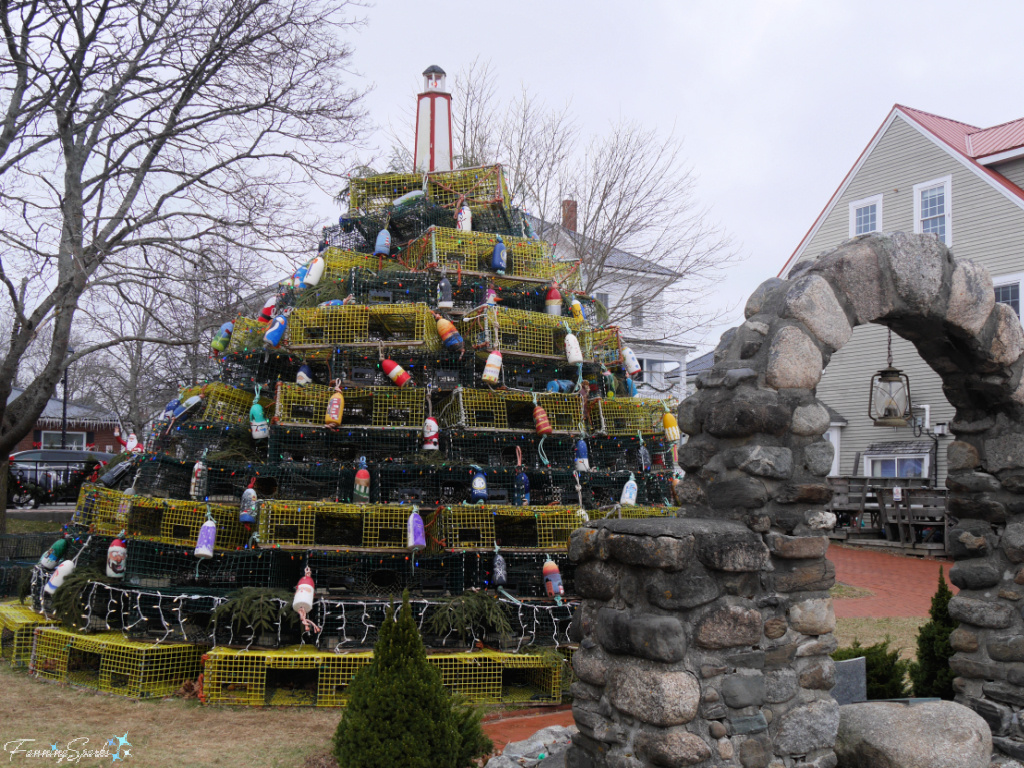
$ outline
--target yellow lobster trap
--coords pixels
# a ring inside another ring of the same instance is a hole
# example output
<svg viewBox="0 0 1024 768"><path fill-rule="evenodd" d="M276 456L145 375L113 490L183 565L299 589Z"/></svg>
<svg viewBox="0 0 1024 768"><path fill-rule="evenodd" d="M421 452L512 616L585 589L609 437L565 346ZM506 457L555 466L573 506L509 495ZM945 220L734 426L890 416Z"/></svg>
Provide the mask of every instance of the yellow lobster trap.
<svg viewBox="0 0 1024 768"><path fill-rule="evenodd" d="M261 322L257 319L240 316L234 322L234 326L226 352L228 354L240 354L264 349L263 336L269 326L265 323Z"/></svg>
<svg viewBox="0 0 1024 768"><path fill-rule="evenodd" d="M533 395L519 391L459 388L443 402L439 415L439 424L445 428L461 428L492 431L534 431L533 410L535 403ZM551 428L557 433L576 432L583 422L583 401L577 394L536 393L536 403L546 411Z"/></svg>
<svg viewBox="0 0 1024 768"><path fill-rule="evenodd" d="M432 266L447 268L450 273L460 270L471 273L495 274L491 268L491 259L498 235L487 232L467 231L444 227L431 226L424 234L409 243L405 251L405 262L413 269L422 270ZM568 271L572 266L554 259L549 245L542 241L512 236L501 236L505 245L509 266L505 277L536 282L546 282Z"/></svg>
<svg viewBox="0 0 1024 768"><path fill-rule="evenodd" d="M31 610L29 606L13 602L0 604L0 657L14 668L24 668L30 665L35 629L46 626L51 626L56 623Z"/></svg>
<svg viewBox="0 0 1024 768"><path fill-rule="evenodd" d="M153 644L127 640L120 633L105 633L87 636L54 628L36 629L35 642L30 671L41 678L92 688L101 691L135 698L168 696L174 694L185 681L195 681L201 671L201 657L205 647L188 644Z"/></svg>
<svg viewBox="0 0 1024 768"><path fill-rule="evenodd" d="M589 432L612 436L632 436L638 433L645 435L664 435L663 416L667 405L669 412L674 413L678 404L674 399L664 400L649 398L616 398L592 400L587 405L587 426Z"/></svg>
<svg viewBox="0 0 1024 768"><path fill-rule="evenodd" d="M602 364L608 367L620 366L623 362L621 350L622 346L620 328L611 326L606 328L585 331L581 338L581 343L593 362Z"/></svg>
<svg viewBox="0 0 1024 768"><path fill-rule="evenodd" d="M348 305L295 309L289 314L287 346L293 349L310 349L347 346L402 348L420 348L435 352L441 348L441 342L433 314L425 303L410 304Z"/></svg>
<svg viewBox="0 0 1024 768"><path fill-rule="evenodd" d="M380 264L380 258L368 254L345 250L334 246L325 249L321 254L325 262L325 267L321 282L337 282L348 277L350 270L354 268L359 268L371 270L376 270Z"/></svg>
<svg viewBox="0 0 1024 768"><path fill-rule="evenodd" d="M390 207L394 200L410 192L422 190L424 186L424 177L417 173L386 173L349 179L349 204L351 213L360 212L367 213L384 209Z"/></svg>
<svg viewBox="0 0 1024 768"><path fill-rule="evenodd" d="M426 193L431 202L454 210L459 201L464 200L474 214L485 211L501 213L508 219L510 213L508 189L501 164L496 165L435 172L426 175Z"/></svg>
<svg viewBox="0 0 1024 768"><path fill-rule="evenodd" d="M248 542L249 535L239 521L237 505L221 504L207 504L202 501L150 498L145 496L124 494L118 491L94 485L83 485L72 521L76 524L88 527L97 534L116 535L125 530L129 536L185 546L194 546L201 527L206 520L208 507L217 527L216 548L234 550Z"/></svg>
<svg viewBox="0 0 1024 768"><path fill-rule="evenodd" d="M309 645L270 650L215 648L203 656L204 676L201 700L210 705L289 706L340 707L346 704L349 685L356 674L372 662L373 652L336 653L320 651ZM468 653L427 654L428 662L437 668L445 688L477 703L558 703L561 699L561 661L540 655L504 653L486 650Z"/></svg>
<svg viewBox="0 0 1024 768"><path fill-rule="evenodd" d="M497 307L480 307L468 313L459 324L467 344L484 356L491 351L500 351L503 355L524 356L533 358L566 359L565 338L569 331L576 335L581 345L584 361L592 360L592 353L586 344L588 327L585 321L534 312Z"/></svg>
<svg viewBox="0 0 1024 768"><path fill-rule="evenodd" d="M259 521L259 537L262 544L294 548L339 547L382 549L406 549L407 520L412 508L408 505L361 505L330 502L274 501L262 505ZM434 538L434 519L424 511L430 541Z"/></svg>
<svg viewBox="0 0 1024 768"><path fill-rule="evenodd" d="M189 398L197 395L202 398L202 403L193 419L195 421L215 421L233 424L248 423L249 412L254 400L253 394L218 381L190 387L183 389L178 397L183 403ZM271 399L260 397L259 402L265 408L269 408L272 403Z"/></svg>
<svg viewBox="0 0 1024 768"><path fill-rule="evenodd" d="M498 543L506 547L522 547L534 549L563 549L567 547L569 536L587 520L576 507L529 507L476 505L478 506L448 507L442 511L435 526L436 534L446 548L487 549Z"/></svg>
<svg viewBox="0 0 1024 768"><path fill-rule="evenodd" d="M344 404L341 427L412 428L421 428L426 414L426 389L408 386L400 388L385 386L343 390ZM326 386L311 384L302 386L293 383L278 382L276 393L274 423L285 426L324 426L328 402L334 390Z"/></svg>

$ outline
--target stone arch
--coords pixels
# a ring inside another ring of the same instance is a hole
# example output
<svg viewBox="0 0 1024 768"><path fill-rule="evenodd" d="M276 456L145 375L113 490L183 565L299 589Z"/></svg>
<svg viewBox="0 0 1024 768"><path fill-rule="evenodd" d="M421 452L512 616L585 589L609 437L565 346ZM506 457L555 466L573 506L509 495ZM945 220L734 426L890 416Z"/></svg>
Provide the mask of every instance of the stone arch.
<svg viewBox="0 0 1024 768"><path fill-rule="evenodd" d="M746 303L744 324L725 333L714 353L714 367L697 379L698 392L679 406L679 425L689 438L679 453L686 476L679 491L685 503L677 520L598 521L573 534L569 555L578 563L577 586L584 601L575 619L577 688L574 709L580 732L569 759L569 766L630 767L689 764L831 768L838 710L831 698L834 615L827 589L835 582L824 534L836 521L824 508L832 493L826 481L834 449L823 437L830 420L815 391L823 369L859 324L880 323L913 343L924 360L941 376L944 394L956 410L948 456L950 511L959 521L950 531L951 577L961 589L949 609L962 626L953 637L957 698L987 719L1001 750L1024 754L1024 611L1024 333L1015 312L994 300L991 278L982 266L956 259L934 236L895 234L860 236L759 286Z"/></svg>

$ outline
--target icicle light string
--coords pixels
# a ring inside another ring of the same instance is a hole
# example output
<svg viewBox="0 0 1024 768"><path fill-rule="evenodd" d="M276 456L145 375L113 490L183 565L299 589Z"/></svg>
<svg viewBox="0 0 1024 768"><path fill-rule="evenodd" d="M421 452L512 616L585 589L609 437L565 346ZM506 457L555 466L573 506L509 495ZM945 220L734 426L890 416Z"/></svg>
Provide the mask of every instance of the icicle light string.
<svg viewBox="0 0 1024 768"><path fill-rule="evenodd" d="M579 603L567 603L560 607L555 605L527 603L510 596L498 595L499 602L514 610L520 629L515 644L517 652L530 645L548 623L551 628L551 639L556 647L571 644L568 634L569 618ZM143 598L153 599L165 633L154 645L169 641L175 630L174 625L166 620L161 599L169 596L162 592L114 586L98 582L89 582L82 590L88 589L90 611L92 606L92 598L101 587L110 591L105 622L110 630L109 618L120 606L131 605L130 611L138 617L132 623L122 625L121 633L128 638L134 628L148 621L142 603ZM354 640L347 634L348 616L346 608L359 610L363 636L354 647L364 647L372 633L380 628L371 621L371 610L382 614L391 600L353 601L320 599L314 607L324 619L336 614L341 620L339 640L332 649L337 654ZM204 601L210 608L202 613L211 613L230 598L218 596L181 594L173 598L175 607L169 610L178 614L177 629L183 639L216 647L219 625L217 619L213 620L209 629L202 632L186 625L185 610L191 601ZM422 607L418 627L422 633L427 614L431 608L447 611L451 615L454 609L450 601L419 598L413 602ZM288 601L274 598L278 606L277 639L280 647L284 614ZM246 649L250 649L257 639L257 629L250 624L247 636L243 635ZM442 646L446 646L458 629L449 622L449 630L442 640ZM228 646L235 645L234 624L228 620ZM471 644L476 645L481 639L470 626ZM558 619L555 612L565 612L568 607L568 615ZM321 647L322 632L313 645Z"/></svg>

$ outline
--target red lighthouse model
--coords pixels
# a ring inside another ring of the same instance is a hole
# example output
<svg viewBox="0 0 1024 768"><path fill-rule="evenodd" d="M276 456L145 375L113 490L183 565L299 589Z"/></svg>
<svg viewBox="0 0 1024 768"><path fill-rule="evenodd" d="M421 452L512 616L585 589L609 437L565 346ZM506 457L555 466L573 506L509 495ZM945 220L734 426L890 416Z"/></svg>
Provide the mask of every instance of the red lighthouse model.
<svg viewBox="0 0 1024 768"><path fill-rule="evenodd" d="M445 91L445 81L446 73L438 66L432 65L423 72L424 82L424 92L418 94L414 164L416 172L452 171L453 167L452 160L451 95Z"/></svg>

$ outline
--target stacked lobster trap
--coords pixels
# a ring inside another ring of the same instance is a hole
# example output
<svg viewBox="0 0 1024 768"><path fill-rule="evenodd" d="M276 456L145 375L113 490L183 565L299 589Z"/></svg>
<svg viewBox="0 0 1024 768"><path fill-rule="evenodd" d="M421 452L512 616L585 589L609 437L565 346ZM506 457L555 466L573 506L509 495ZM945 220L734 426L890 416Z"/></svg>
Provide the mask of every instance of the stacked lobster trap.
<svg viewBox="0 0 1024 768"><path fill-rule="evenodd" d="M384 174L350 180L348 213L324 234L319 253L281 284L258 317L240 317L219 329L213 344L221 375L182 390L121 469L83 486L66 543L46 550L32 574L32 603L41 613L0 607L0 655L45 677L135 696L162 695L203 671L205 703L341 705L351 676L366 664L389 602L407 589L431 657L449 686L480 702L557 701L569 671L562 657L541 651L554 646L571 656L568 628L576 606L574 569L567 556L568 539L586 520L611 515L641 517L673 515L678 478L675 401L636 397L637 362L601 304L581 291L578 264L557 260L550 245L533 237L524 214L511 206L501 166L425 174ZM497 606L505 621L479 619L480 600ZM71 633L57 625L70 614L80 617Z"/></svg>

